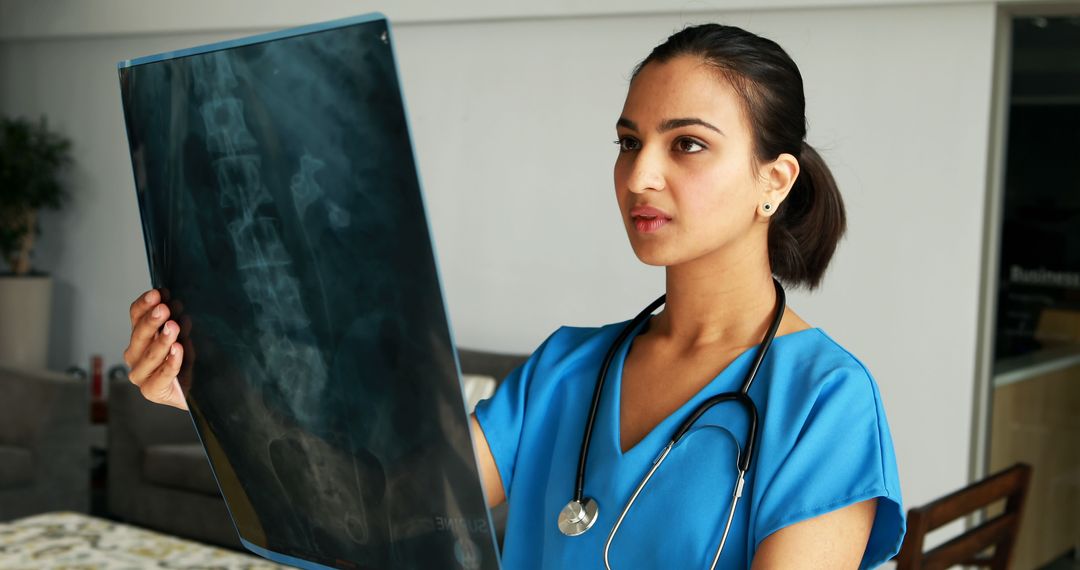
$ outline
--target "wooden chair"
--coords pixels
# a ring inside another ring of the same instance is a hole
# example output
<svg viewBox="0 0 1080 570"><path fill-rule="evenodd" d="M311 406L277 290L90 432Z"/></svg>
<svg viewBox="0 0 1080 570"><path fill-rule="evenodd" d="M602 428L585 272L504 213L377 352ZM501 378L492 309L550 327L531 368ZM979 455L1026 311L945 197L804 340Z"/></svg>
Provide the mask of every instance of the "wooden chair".
<svg viewBox="0 0 1080 570"><path fill-rule="evenodd" d="M960 564L1004 570L1010 567L1014 544L1019 533L1021 518L1032 470L1028 464L1019 463L1014 466L923 506L910 509L908 513L908 531L897 559L897 570L938 570ZM936 528L986 507L1002 498L1006 501L1004 511L933 549L923 553L925 535ZM991 547L994 551L987 558L979 555Z"/></svg>

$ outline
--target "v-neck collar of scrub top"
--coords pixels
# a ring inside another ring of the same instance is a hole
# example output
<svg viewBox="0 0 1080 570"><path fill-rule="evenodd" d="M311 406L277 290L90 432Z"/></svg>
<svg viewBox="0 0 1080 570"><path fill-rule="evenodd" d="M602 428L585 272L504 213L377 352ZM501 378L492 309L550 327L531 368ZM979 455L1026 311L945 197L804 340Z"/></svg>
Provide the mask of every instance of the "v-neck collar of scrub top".
<svg viewBox="0 0 1080 570"><path fill-rule="evenodd" d="M686 401L652 428L645 436L623 453L621 446L621 394L623 371L630 346L645 325L654 317L650 316L635 328L631 335L619 348L613 360L611 374L601 396L601 409L598 413L598 425L602 428L603 454L614 457L615 463L625 462L638 463L645 454L649 463L655 459L670 440L679 424L690 412L710 396L721 392L738 390L744 380L751 361L759 346L755 345L740 353L722 370L705 384ZM775 350L782 339L801 336L805 333L820 330L815 327L777 336L770 351ZM724 384L723 389L713 389L719 384ZM590 455L596 451L591 450Z"/></svg>

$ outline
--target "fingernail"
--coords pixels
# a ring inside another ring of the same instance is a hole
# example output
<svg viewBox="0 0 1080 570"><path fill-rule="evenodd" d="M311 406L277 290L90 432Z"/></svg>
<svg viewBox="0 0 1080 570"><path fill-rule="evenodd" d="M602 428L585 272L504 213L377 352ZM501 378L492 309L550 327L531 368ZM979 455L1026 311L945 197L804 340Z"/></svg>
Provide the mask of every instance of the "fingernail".
<svg viewBox="0 0 1080 570"><path fill-rule="evenodd" d="M160 318L162 315L162 309L160 306L156 307L155 307L152 313L152 316L156 318Z"/></svg>
<svg viewBox="0 0 1080 570"><path fill-rule="evenodd" d="M144 296L143 298L145 303L150 303L152 299L152 292L147 292Z"/></svg>
<svg viewBox="0 0 1080 570"><path fill-rule="evenodd" d="M175 355L176 353L176 347L171 345L169 353L171 355Z"/></svg>
<svg viewBox="0 0 1080 570"><path fill-rule="evenodd" d="M163 327L163 334L167 335L171 335L172 333L171 327L169 323L166 323Z"/></svg>

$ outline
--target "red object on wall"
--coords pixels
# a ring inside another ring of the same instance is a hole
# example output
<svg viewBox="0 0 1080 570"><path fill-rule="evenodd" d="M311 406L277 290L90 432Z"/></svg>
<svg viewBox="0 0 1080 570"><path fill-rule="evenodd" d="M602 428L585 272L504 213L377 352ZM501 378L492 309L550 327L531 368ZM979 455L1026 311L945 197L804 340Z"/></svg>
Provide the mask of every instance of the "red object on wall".
<svg viewBox="0 0 1080 570"><path fill-rule="evenodd" d="M102 399L103 375L103 358L99 355L94 355L91 359L91 367L92 371L91 376L91 398L94 400L98 400Z"/></svg>

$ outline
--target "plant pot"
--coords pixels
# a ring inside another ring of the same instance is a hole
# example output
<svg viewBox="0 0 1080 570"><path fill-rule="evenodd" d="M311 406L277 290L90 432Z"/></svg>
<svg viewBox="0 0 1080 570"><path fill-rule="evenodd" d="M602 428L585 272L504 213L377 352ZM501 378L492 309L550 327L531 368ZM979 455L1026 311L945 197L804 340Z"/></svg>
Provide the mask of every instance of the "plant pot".
<svg viewBox="0 0 1080 570"><path fill-rule="evenodd" d="M42 369L47 368L47 351L51 304L52 279L47 276L16 276L6 275L0 277L0 365Z"/></svg>

